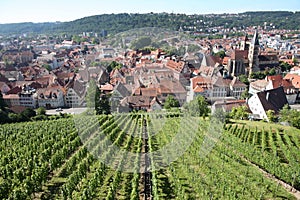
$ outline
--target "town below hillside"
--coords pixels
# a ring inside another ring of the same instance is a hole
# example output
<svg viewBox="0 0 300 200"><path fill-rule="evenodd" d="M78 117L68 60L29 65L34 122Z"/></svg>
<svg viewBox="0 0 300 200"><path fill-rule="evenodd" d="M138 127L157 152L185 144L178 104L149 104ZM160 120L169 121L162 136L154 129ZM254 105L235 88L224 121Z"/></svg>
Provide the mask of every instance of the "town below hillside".
<svg viewBox="0 0 300 200"><path fill-rule="evenodd" d="M146 28L136 29L110 36L105 32L100 36L92 32L84 32L74 35L66 34L62 36L42 34L35 36L24 34L9 36L3 36L0 40L0 65L1 69L0 86L3 102L3 107L7 108L4 113L21 113L27 108L35 109L41 107L48 109L56 109L94 106L98 114L107 114L113 112L152 111L177 107L181 109L189 109L193 110L193 106L203 99L207 103L211 105L212 113L219 109L228 113L236 108L243 107L249 114L249 119L261 119L270 121L270 115L277 116L285 105L291 105L300 103L299 91L300 85L300 42L299 35L291 30L279 29L264 23L257 26L245 27L239 31L241 36L223 33L222 38L196 37L187 32L184 27L178 31L157 28ZM96 104L91 103L96 95Z"/></svg>

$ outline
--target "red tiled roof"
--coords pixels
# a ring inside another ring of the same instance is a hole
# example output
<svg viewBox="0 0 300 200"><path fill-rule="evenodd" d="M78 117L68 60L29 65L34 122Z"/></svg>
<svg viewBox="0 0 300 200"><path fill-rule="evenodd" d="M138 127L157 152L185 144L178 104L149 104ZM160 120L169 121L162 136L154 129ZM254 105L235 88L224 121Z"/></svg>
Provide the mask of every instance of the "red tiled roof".
<svg viewBox="0 0 300 200"><path fill-rule="evenodd" d="M235 49L231 56L231 59L239 60L243 59L247 59L248 57L248 51L246 50L239 50Z"/></svg>
<svg viewBox="0 0 300 200"><path fill-rule="evenodd" d="M293 86L296 88L300 89L300 75L294 74L287 74L284 78L284 79L292 81Z"/></svg>
<svg viewBox="0 0 300 200"><path fill-rule="evenodd" d="M141 88L141 92L142 96L146 96L155 97L157 96L157 89L155 88Z"/></svg>
<svg viewBox="0 0 300 200"><path fill-rule="evenodd" d="M183 70L185 63L184 61L178 61L178 62L171 60L168 61L166 66L170 69L174 70L178 72L181 72Z"/></svg>
<svg viewBox="0 0 300 200"><path fill-rule="evenodd" d="M205 77L197 76L191 79L192 87L191 89L195 90L193 91L196 92L203 92L208 89L211 88L211 83L212 85L211 79Z"/></svg>
<svg viewBox="0 0 300 200"><path fill-rule="evenodd" d="M222 107L225 111L226 112L228 112L232 110L233 108L242 106L246 106L246 100L225 100L227 101L222 100L220 101L216 101L214 104L215 107L218 108Z"/></svg>
<svg viewBox="0 0 300 200"><path fill-rule="evenodd" d="M296 71L300 70L300 67L296 66L292 68L291 67L290 71Z"/></svg>
<svg viewBox="0 0 300 200"><path fill-rule="evenodd" d="M6 95L3 95L3 99L19 99L19 95L17 94L10 94Z"/></svg>
<svg viewBox="0 0 300 200"><path fill-rule="evenodd" d="M273 87L276 88L280 86L281 86L282 81L283 79L281 75L276 75L272 76L267 76L266 79L268 81L272 81Z"/></svg>
<svg viewBox="0 0 300 200"><path fill-rule="evenodd" d="M22 90L22 88L18 86L17 86L13 88L6 93L9 94L17 94L21 92Z"/></svg>

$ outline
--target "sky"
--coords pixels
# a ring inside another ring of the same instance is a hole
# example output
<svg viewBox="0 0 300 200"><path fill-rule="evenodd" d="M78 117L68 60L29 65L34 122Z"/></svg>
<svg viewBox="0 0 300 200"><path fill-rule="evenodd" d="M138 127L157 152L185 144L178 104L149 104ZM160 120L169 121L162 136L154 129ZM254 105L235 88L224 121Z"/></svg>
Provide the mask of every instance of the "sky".
<svg viewBox="0 0 300 200"><path fill-rule="evenodd" d="M62 21L60 22L70 21L81 18L94 15L117 13L148 13L152 12L157 13L165 12L170 13L201 14L239 13L247 11L300 11L300 0L184 0L104 0L32 0L0 0L0 23L38 22L49 22Z"/></svg>

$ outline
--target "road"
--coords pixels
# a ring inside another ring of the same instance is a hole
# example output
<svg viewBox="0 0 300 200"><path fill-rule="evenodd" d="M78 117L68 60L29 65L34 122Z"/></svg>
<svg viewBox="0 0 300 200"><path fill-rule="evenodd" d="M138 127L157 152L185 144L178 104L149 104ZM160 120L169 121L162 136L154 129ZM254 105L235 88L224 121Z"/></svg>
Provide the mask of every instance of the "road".
<svg viewBox="0 0 300 200"><path fill-rule="evenodd" d="M67 109L62 109L62 111L56 111L56 109L54 109L46 110L46 114L49 115L59 114L60 112L62 113L75 114L79 114L85 111L87 109L85 108L65 108Z"/></svg>
<svg viewBox="0 0 300 200"><path fill-rule="evenodd" d="M295 105L291 105L289 106L293 109L295 109L299 111L300 109L300 104L293 104Z"/></svg>

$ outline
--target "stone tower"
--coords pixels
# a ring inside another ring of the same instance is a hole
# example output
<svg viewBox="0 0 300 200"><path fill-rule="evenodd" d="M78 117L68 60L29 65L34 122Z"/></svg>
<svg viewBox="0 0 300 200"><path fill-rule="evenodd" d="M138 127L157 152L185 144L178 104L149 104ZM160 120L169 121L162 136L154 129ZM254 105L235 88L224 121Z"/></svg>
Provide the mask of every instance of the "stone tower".
<svg viewBox="0 0 300 200"><path fill-rule="evenodd" d="M247 34L243 37L243 41L242 39L240 46L240 50L249 50L249 45L248 38Z"/></svg>
<svg viewBox="0 0 300 200"><path fill-rule="evenodd" d="M248 57L249 61L249 76L254 72L260 71L259 70L259 57L258 59L259 51L259 42L258 37L257 30L256 30L252 39L249 49Z"/></svg>

